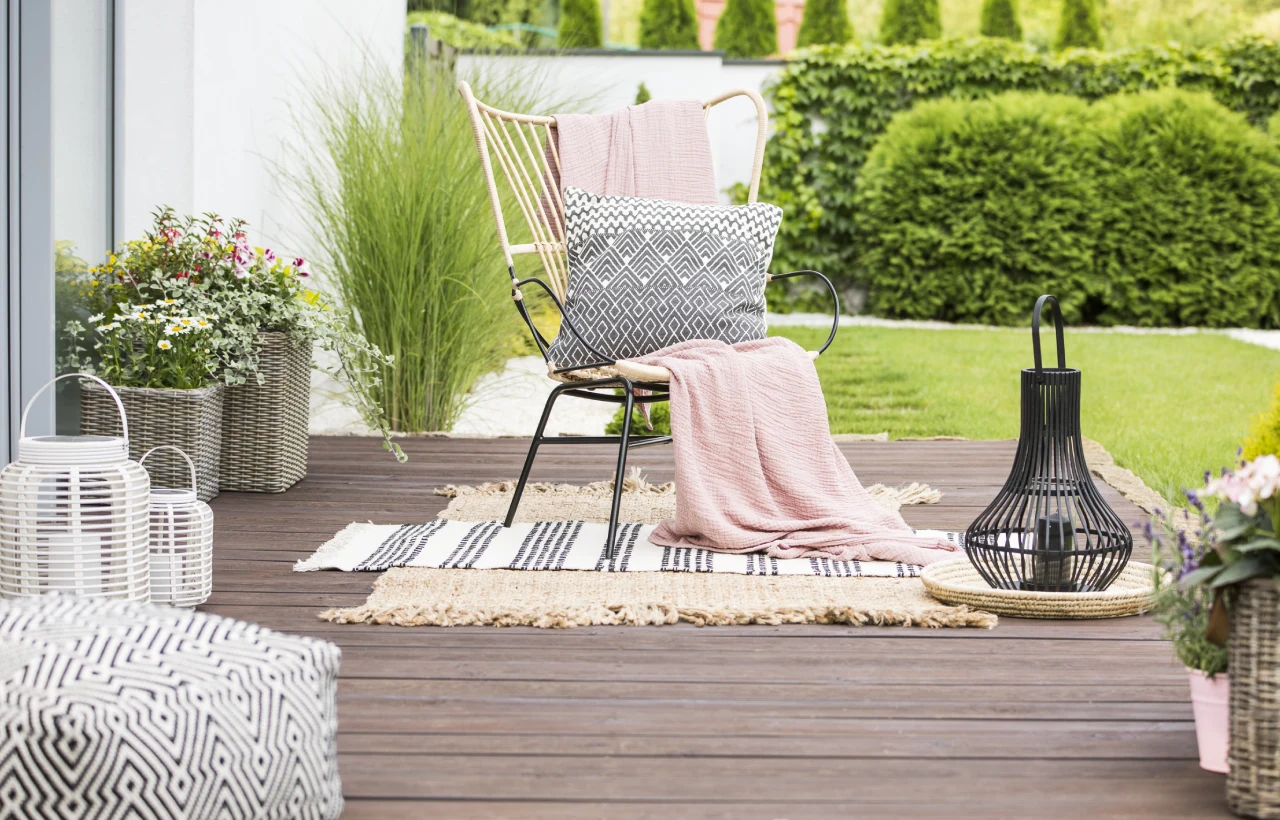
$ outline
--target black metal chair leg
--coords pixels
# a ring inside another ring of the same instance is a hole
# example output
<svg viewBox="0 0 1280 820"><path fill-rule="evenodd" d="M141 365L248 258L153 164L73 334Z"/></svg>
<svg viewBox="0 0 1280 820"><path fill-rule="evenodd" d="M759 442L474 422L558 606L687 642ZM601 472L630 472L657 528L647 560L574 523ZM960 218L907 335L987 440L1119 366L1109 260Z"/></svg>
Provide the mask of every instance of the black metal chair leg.
<svg viewBox="0 0 1280 820"><path fill-rule="evenodd" d="M624 481L630 431L634 402L634 390L631 381L623 379L623 388L625 396L624 412L620 439L620 443L606 546L606 560L612 560L616 550L616 533Z"/></svg>
<svg viewBox="0 0 1280 820"><path fill-rule="evenodd" d="M504 528L512 525L538 449L543 438L543 434L555 402L562 392L571 385L560 385L553 389L546 403L539 423L533 438L516 488L504 522Z"/></svg>

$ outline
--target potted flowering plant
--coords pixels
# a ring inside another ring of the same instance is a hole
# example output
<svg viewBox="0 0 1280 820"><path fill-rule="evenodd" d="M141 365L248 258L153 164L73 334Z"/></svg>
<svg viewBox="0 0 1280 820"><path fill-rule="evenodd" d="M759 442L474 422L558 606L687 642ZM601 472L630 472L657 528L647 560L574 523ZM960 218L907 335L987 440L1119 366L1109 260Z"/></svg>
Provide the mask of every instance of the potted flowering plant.
<svg viewBox="0 0 1280 820"><path fill-rule="evenodd" d="M1198 567L1182 580L1186 588L1201 588L1214 596L1207 634L1211 641L1227 644L1228 664L1231 671L1229 772L1227 780L1228 805L1235 813L1259 817L1280 817L1280 536L1280 458L1268 453L1210 480L1200 496L1219 502L1205 533L1209 547Z"/></svg>
<svg viewBox="0 0 1280 820"><path fill-rule="evenodd" d="M170 207L156 211L154 227L140 239L127 242L102 265L90 270L106 316L113 317L121 305L137 300L153 302L174 299L220 319L208 340L218 362L218 376L226 385L220 487L227 490L281 492L305 475L312 347L315 343L337 355L336 379L345 384L367 423L384 434L384 446L403 461L403 453L392 442L383 411L372 398L380 370L393 362L358 332L349 314L304 284L311 274L302 258L281 258L270 249L251 246L243 220L225 220L215 215L179 218Z"/></svg>
<svg viewBox="0 0 1280 820"><path fill-rule="evenodd" d="M1227 757L1229 684L1226 649L1208 639L1206 633L1212 608L1212 593L1200 586L1186 584L1185 580L1203 565L1207 548L1201 536L1210 522L1202 503L1194 492L1188 491L1187 496L1199 514L1198 521L1182 510L1166 514L1158 510L1146 527L1146 534L1152 545L1156 593L1153 611L1188 674L1201 768L1222 774L1228 771Z"/></svg>
<svg viewBox="0 0 1280 820"><path fill-rule="evenodd" d="M205 501L218 493L224 387L217 379L218 361L212 342L217 316L195 312L175 298L152 303L117 304L111 317L102 312L89 317L95 337L92 356L85 347L86 329L76 320L65 326L70 342L67 365L81 372L95 373L113 386L123 402L130 422L130 456L136 459L155 446L172 445L181 448L196 464L198 495ZM81 386L81 428L86 434L120 435L120 419L113 398L98 383L86 381ZM173 450L165 450L167 457L154 458L146 465L155 486L185 486L189 481L186 463Z"/></svg>

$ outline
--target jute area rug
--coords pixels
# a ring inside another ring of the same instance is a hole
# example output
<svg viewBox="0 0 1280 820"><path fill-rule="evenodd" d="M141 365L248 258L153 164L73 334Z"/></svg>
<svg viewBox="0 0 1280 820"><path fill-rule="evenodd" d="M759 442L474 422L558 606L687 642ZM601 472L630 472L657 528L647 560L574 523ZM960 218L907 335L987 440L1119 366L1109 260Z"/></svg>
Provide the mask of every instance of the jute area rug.
<svg viewBox="0 0 1280 820"><path fill-rule="evenodd" d="M918 567L887 562L850 562L804 559L783 560L661 548L644 541L651 526L674 514L674 485L650 485L634 473L624 483L619 543L628 546L610 563L602 555L612 482L583 486L530 484L520 504L519 523L508 531L493 523L504 517L513 489L511 482L437 490L453 498L435 523L398 526L352 525L294 569L386 570L363 606L325 611L319 617L332 622L426 626L480 625L567 628L596 625L660 625L686 621L699 625L814 623L992 628L997 617L965 606L946 606L930 597L917 577ZM877 485L868 490L885 507L937 502L940 494L920 484L897 489ZM427 546L450 526L449 553Z"/></svg>

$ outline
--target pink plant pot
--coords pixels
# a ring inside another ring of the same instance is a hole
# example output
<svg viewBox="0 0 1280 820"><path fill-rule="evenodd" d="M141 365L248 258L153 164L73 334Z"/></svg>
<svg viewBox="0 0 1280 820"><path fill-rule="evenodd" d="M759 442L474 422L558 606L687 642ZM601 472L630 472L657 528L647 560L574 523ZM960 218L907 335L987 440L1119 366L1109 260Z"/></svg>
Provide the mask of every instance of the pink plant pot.
<svg viewBox="0 0 1280 820"><path fill-rule="evenodd" d="M1229 719L1229 680L1227 674L1219 674L1211 678L1202 671L1188 669L1191 695L1201 768L1213 772L1226 774L1229 770L1228 759Z"/></svg>

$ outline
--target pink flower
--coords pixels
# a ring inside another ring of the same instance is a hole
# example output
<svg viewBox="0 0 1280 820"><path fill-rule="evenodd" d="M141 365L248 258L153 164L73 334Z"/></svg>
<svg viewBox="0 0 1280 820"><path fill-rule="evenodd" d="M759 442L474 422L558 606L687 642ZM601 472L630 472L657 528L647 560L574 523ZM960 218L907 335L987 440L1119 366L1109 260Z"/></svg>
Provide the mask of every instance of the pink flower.
<svg viewBox="0 0 1280 820"><path fill-rule="evenodd" d="M273 262L276 258L275 254L270 248L266 248L264 252L264 257L267 262Z"/></svg>
<svg viewBox="0 0 1280 820"><path fill-rule="evenodd" d="M1254 517L1258 512L1258 502L1268 500L1280 495L1280 458L1274 455L1263 455L1245 464L1233 473L1228 472L1208 483L1203 493L1238 505L1245 515Z"/></svg>

